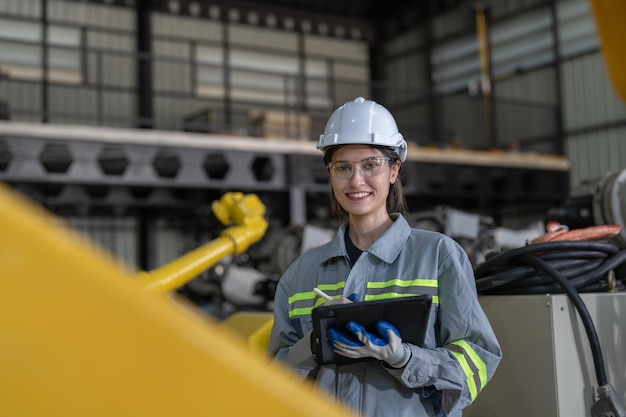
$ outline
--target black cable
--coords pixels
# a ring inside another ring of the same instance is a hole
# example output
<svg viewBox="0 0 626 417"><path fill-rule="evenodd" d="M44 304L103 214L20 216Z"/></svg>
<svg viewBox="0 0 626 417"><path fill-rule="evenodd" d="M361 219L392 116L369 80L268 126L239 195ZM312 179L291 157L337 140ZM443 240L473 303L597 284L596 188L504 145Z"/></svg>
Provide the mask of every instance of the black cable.
<svg viewBox="0 0 626 417"><path fill-rule="evenodd" d="M565 241L561 242L549 242L526 246L497 254L480 265L475 270L476 282L478 292L482 294L527 294L560 293L564 292L558 284L552 282L544 276L538 279L534 270L520 262L520 258L525 255L532 255L547 262L561 272L572 284L578 292L590 292L592 288L595 292L599 287L608 290L611 284L606 281L606 274L626 262L626 251L621 251L613 244L597 241Z"/></svg>
<svg viewBox="0 0 626 417"><path fill-rule="evenodd" d="M609 282L607 275L609 271L614 270L626 262L626 250L620 251L614 244L598 241L564 241L535 244L500 253L490 258L475 269L476 283L479 294L525 294L566 293L580 316L588 338L593 358L596 376L599 386L608 384L599 340L591 317L580 295L581 292L596 292L625 288L622 282Z"/></svg>
<svg viewBox="0 0 626 417"><path fill-rule="evenodd" d="M587 308L579 294L571 283L565 278L553 267L549 264L533 256L525 255L523 261L551 275L565 291L579 314L588 337L592 354L598 387L607 384L607 380L601 348L598 336Z"/></svg>

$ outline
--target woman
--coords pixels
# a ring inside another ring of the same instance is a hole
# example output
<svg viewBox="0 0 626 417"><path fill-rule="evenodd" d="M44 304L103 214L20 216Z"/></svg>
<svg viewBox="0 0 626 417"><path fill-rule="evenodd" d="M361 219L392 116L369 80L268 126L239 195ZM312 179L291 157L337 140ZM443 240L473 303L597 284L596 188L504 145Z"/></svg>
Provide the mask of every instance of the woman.
<svg viewBox="0 0 626 417"><path fill-rule="evenodd" d="M406 158L407 145L392 116L384 107L360 97L338 108L331 116L317 145L323 152L332 187L331 202L333 212L347 217L332 241L301 256L287 269L279 281L275 298L274 322L268 352L314 381L317 385L362 415L372 417L405 416L461 416L461 411L473 401L494 373L501 358L500 347L488 321L478 302L472 267L465 252L455 241L443 234L411 228L403 216L405 202L399 176L401 165ZM363 301L431 293L433 299L428 330L422 347L403 342L391 322L381 332L378 343L369 343L372 336L359 331L358 324L349 335L331 335L336 353L350 357L372 357L378 359L339 365L316 365L311 346L311 310L325 301L313 290L316 286L334 298L327 303L351 302L347 299Z"/></svg>

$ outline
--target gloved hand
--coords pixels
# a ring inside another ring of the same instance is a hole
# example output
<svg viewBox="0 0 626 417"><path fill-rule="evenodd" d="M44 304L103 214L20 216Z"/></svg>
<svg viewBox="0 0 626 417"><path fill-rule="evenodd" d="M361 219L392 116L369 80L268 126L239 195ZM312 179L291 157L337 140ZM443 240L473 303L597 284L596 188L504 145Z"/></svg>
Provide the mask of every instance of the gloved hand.
<svg viewBox="0 0 626 417"><path fill-rule="evenodd" d="M403 343L398 330L391 324L385 321L380 320L374 325L379 335L365 331L364 327L353 321L347 322L347 326L349 333L346 334L334 328L329 328L329 338L334 348L335 352L349 358L365 358L370 357L384 361L394 368L404 367L410 358L411 352L408 344Z"/></svg>
<svg viewBox="0 0 626 417"><path fill-rule="evenodd" d="M330 299L319 305L326 305L324 306L352 303L358 301L358 294L354 293L347 297L341 297ZM315 342L314 338L310 338L310 350L314 356L315 354Z"/></svg>

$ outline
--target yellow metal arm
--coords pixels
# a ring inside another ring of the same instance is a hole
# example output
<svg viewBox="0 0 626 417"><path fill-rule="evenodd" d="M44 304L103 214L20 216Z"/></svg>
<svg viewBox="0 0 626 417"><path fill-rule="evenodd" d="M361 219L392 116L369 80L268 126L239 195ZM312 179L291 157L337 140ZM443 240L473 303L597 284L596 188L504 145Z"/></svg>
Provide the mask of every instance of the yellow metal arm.
<svg viewBox="0 0 626 417"><path fill-rule="evenodd" d="M264 218L265 207L256 195L244 195L240 193L227 193L220 200L213 203L212 209L217 218L225 225L233 225L222 232L220 237L151 272L142 272L137 275L137 280L144 289L154 292L164 294L180 287L230 254L239 254L245 252L249 246L262 238L268 226L267 222Z"/></svg>
<svg viewBox="0 0 626 417"><path fill-rule="evenodd" d="M624 42L626 38L626 2L622 0L590 0L591 9L595 18L598 33L608 72L614 88L620 98L626 102L626 54L624 54Z"/></svg>
<svg viewBox="0 0 626 417"><path fill-rule="evenodd" d="M335 417L348 416L348 412L283 368L250 349L204 314L192 310L182 311L167 298L144 290L124 267L103 251L63 226L60 221L0 184L0 260L2 288L0 292L0 327L2 334L0 345L0 416L21 417L45 416L50 417L204 417L208 416Z"/></svg>

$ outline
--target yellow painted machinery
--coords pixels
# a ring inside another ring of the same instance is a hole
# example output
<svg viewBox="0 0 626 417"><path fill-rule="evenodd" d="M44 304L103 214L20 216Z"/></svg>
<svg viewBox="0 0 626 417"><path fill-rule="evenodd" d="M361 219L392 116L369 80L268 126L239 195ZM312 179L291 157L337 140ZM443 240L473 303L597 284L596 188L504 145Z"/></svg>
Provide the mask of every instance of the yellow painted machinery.
<svg viewBox="0 0 626 417"><path fill-rule="evenodd" d="M219 201L215 201L212 205L212 211L221 223L225 225L233 225L221 233L220 237L205 245L151 272L143 272L138 275L137 280L144 289L148 291L165 294L183 285L228 255L233 254L240 254L246 251L251 244L256 242L262 238L267 228L267 223L263 216L265 212L265 207L255 194L245 196L241 193L227 193Z"/></svg>
<svg viewBox="0 0 626 417"><path fill-rule="evenodd" d="M256 197L228 193L215 207L217 216L233 223L219 238L158 270L136 275L106 253L63 225L61 221L4 186L0 186L0 259L2 283L0 294L0 327L2 334L0 345L0 416L90 417L229 416L347 416L348 412L277 364L270 361L190 304L176 302L169 291L227 254L238 254L263 236L266 226L263 219L264 207Z"/></svg>
<svg viewBox="0 0 626 417"><path fill-rule="evenodd" d="M626 58L624 52L624 39L626 39L626 27L623 25L626 18L626 1L589 0L591 5L608 72L616 92L625 103L626 101Z"/></svg>

